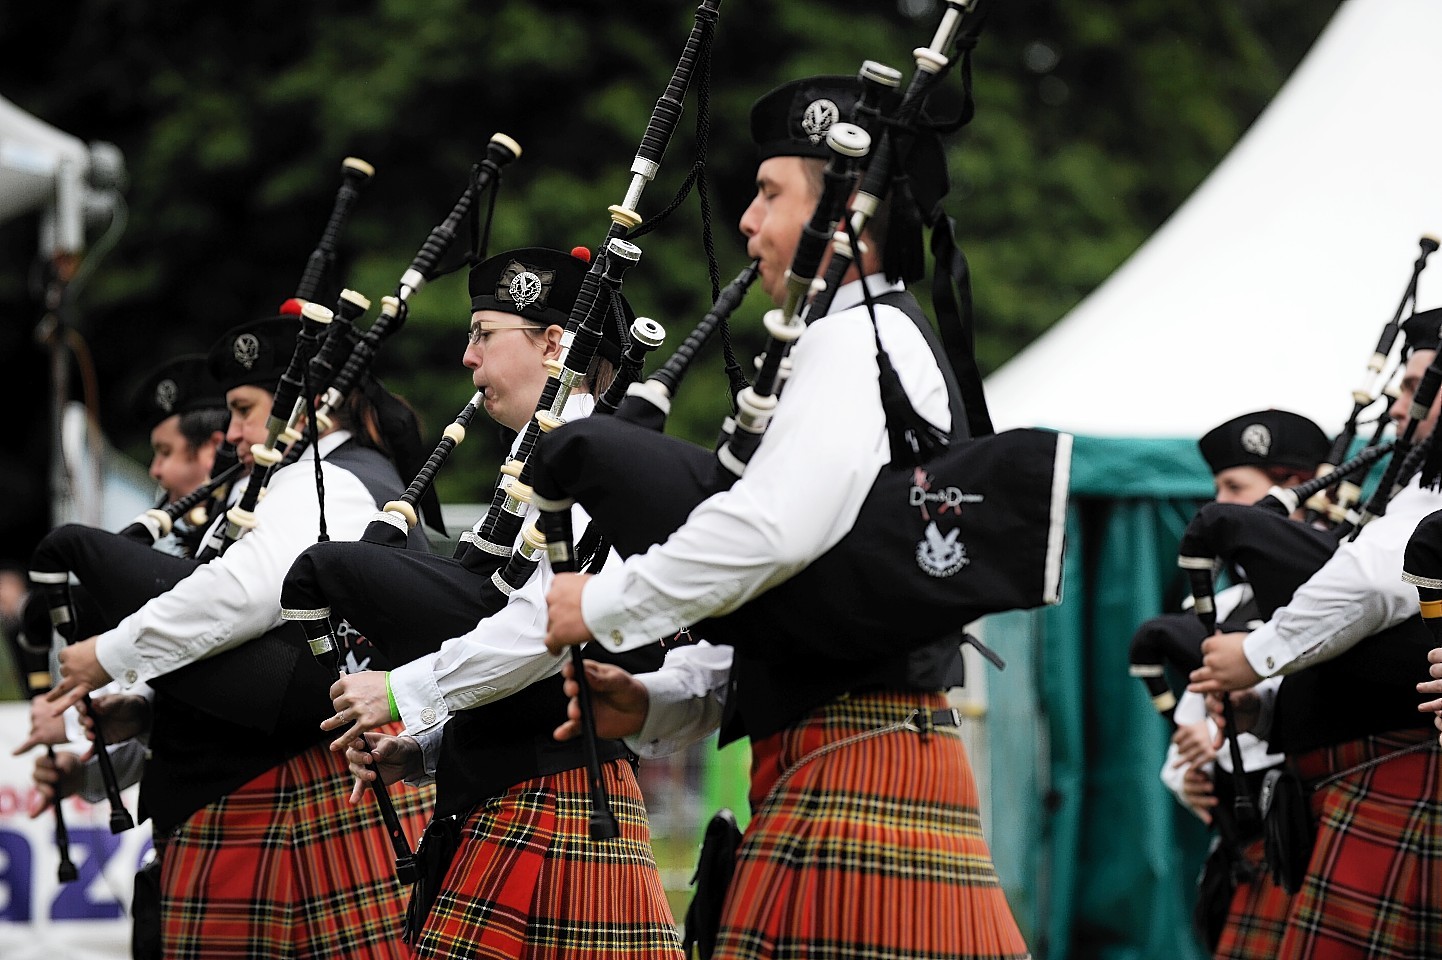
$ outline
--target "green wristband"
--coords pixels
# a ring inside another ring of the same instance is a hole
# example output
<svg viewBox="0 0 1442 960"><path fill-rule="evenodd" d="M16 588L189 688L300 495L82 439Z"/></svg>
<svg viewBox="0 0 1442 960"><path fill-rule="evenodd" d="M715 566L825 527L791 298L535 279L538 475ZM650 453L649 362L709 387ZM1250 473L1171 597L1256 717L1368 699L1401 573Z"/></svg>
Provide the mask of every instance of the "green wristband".
<svg viewBox="0 0 1442 960"><path fill-rule="evenodd" d="M391 683L391 675L389 671L385 673L386 687L391 720L396 721L400 720L400 713Z"/></svg>

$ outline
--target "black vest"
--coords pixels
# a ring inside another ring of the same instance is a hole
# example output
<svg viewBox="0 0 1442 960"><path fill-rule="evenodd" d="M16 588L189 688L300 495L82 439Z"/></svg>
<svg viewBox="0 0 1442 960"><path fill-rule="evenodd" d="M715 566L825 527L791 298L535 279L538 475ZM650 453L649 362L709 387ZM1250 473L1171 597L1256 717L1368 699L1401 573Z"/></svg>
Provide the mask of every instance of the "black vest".
<svg viewBox="0 0 1442 960"><path fill-rule="evenodd" d="M453 713L444 725L436 773L436 818L460 814L526 780L582 767L587 763L581 739L557 743L551 732L565 720L568 699L562 691L563 678L557 675L536 682L511 695L477 707ZM665 652L659 642L624 653L608 654L598 643L586 647L586 658L616 664L633 673L650 672L659 668ZM602 762L630 755L621 740L599 740L598 753Z"/></svg>
<svg viewBox="0 0 1442 960"><path fill-rule="evenodd" d="M309 652L301 626L289 621L253 640L150 681L155 690L153 735L141 787L141 815L152 818L156 832L168 832L195 812L263 773L332 736L318 728L320 722L333 714L328 690L337 678ZM377 508L401 495L404 488L391 462L380 451L347 441L323 459L353 474L374 498ZM429 550L427 541L419 526L411 531L408 549ZM373 669L387 669L387 665L373 660Z"/></svg>
<svg viewBox="0 0 1442 960"><path fill-rule="evenodd" d="M1414 684L1427 678L1427 653L1436 643L1419 615L1414 616L1358 643L1342 655L1285 677L1278 691L1271 733L1268 739L1274 749L1292 755L1389 731L1433 727L1433 716L1416 710L1419 698Z"/></svg>
<svg viewBox="0 0 1442 960"><path fill-rule="evenodd" d="M723 746L745 735L756 741L787 728L812 710L846 693L880 689L938 692L961 684L965 679L960 650L962 631L960 625L955 632L910 651L877 658L847 659L843 650L830 660L781 655L770 652L785 646L784 639L749 650L735 649L719 743ZM965 438L967 421L959 389L939 341L916 301L908 292L894 292L875 299L877 303L889 305L905 313L921 331L943 376L949 396L953 437ZM904 610L897 613L898 636L906 630Z"/></svg>

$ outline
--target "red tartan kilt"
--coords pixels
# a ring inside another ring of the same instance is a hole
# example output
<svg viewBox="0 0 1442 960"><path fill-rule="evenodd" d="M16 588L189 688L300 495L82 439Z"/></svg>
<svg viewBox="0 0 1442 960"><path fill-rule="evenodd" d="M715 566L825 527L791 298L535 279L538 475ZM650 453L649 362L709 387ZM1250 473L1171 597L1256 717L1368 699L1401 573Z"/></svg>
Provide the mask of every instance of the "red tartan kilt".
<svg viewBox="0 0 1442 960"><path fill-rule="evenodd" d="M585 768L528 780L479 806L467 819L460 845L416 945L417 958L477 957L522 960L681 960L680 940L651 851L649 829L641 793L628 762L618 759L602 765L608 801L621 829L618 839L594 842L589 835L590 801Z"/></svg>
<svg viewBox="0 0 1442 960"><path fill-rule="evenodd" d="M1279 957L1309 960L1340 960L1357 957L1436 957L1442 937L1442 757L1433 731L1418 729L1373 736L1304 754L1293 761L1300 775L1309 782L1414 746L1420 748L1355 771L1314 791L1311 804L1317 823L1317 837L1302 888L1295 896Z"/></svg>
<svg viewBox="0 0 1442 960"><path fill-rule="evenodd" d="M400 960L410 955L400 936L407 894L395 878L394 855L372 799L350 804L352 781L344 759L322 743L270 770L194 814L169 837L163 854L161 915L164 956L169 960L219 960L233 958ZM412 844L419 838L434 793L402 787L391 789L395 809ZM394 733L400 725L389 725L380 731Z"/></svg>
<svg viewBox="0 0 1442 960"><path fill-rule="evenodd" d="M798 724L754 746L753 789L775 782L746 833L723 913L715 960L821 957L905 957L909 960L954 960L958 958L1020 958L1029 956L999 883L980 826L977 790L957 729L944 727L927 734L900 729L838 747L838 742L904 720L916 707L931 710L946 706L942 695L876 693L854 695L818 709ZM801 758L829 744L831 751L801 764Z"/></svg>
<svg viewBox="0 0 1442 960"><path fill-rule="evenodd" d="M1243 853L1244 860L1259 870L1251 880L1239 884L1233 895L1228 915L1214 954L1214 960L1251 960L1276 958L1285 932L1291 901L1290 895L1270 878L1264 859L1263 842L1260 838L1247 845Z"/></svg>

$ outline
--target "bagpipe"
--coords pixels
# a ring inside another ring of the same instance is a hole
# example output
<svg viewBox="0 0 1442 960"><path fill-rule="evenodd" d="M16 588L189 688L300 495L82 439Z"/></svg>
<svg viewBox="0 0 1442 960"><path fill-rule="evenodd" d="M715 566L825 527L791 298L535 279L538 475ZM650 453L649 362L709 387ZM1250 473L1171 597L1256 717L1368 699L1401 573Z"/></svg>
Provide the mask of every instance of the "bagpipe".
<svg viewBox="0 0 1442 960"><path fill-rule="evenodd" d="M206 482L189 493L169 503L162 503L138 516L130 525L120 531L119 535L147 545L154 545L175 530L177 522L182 520L191 530L204 531L218 504L224 503L231 484L238 479L244 469L232 444L224 442L217 448L210 475Z"/></svg>
<svg viewBox="0 0 1442 960"><path fill-rule="evenodd" d="M352 291L343 291L336 310L323 317L318 307L302 308L303 325L288 368L277 386L267 427L267 440L251 449L257 467L239 503L231 509L222 539L209 545L218 554L254 523L254 506L263 495L271 469L296 462L319 434L334 427L333 415L354 389L367 383L368 372L383 341L401 330L407 318L411 296L433 279L463 224L488 187L499 182L501 168L518 157L522 149L507 135L495 134L488 143L484 159L474 168L468 185L445 219L431 231L397 284L394 295L382 298L379 315L362 336L354 340L354 323L370 308L370 300ZM318 328L338 316L341 322L322 339ZM439 503L427 502L427 512L439 524ZM296 427L303 418L309 434L302 436ZM310 399L319 396L320 403L312 411ZM322 501L321 536L324 540L324 513ZM285 447L277 447L278 438L286 439Z"/></svg>
<svg viewBox="0 0 1442 960"><path fill-rule="evenodd" d="M1402 327L1404 314L1410 305L1414 313L1418 282L1431 254L1439 248L1438 239L1424 234L1419 240L1420 251L1392 318L1382 326L1377 343L1367 361L1361 382L1352 392L1353 405L1344 425L1335 438L1326 460L1317 466L1316 477L1320 480L1334 473L1342 475L1326 486L1320 487L1300 499L1305 509L1303 519L1310 524L1327 524L1350 532L1363 522L1357 507L1361 501L1364 471L1354 461L1352 470L1344 469L1342 462L1349 452L1357 436L1360 415L1378 399L1387 397L1386 387L1394 375L1386 366ZM1379 423L1363 450L1371 449L1379 444L1387 421L1385 408ZM1408 447L1400 449L1400 457L1405 459ZM1390 486L1379 486L1378 490L1390 490Z"/></svg>
<svg viewBox="0 0 1442 960"><path fill-rule="evenodd" d="M1194 602L1193 611L1203 639L1219 632L1215 597L1214 568L1219 557L1247 571L1260 619L1266 620L1335 553L1337 541L1330 533L1290 519L1288 515L1254 505L1213 503L1205 504L1187 527L1179 545L1178 565L1187 575ZM1259 808L1246 779L1233 704L1229 695L1221 701L1235 784L1232 818L1244 832L1260 823ZM1174 666L1192 670L1202 665L1199 651L1183 660L1171 660Z"/></svg>
<svg viewBox="0 0 1442 960"><path fill-rule="evenodd" d="M878 360L893 456L868 493L856 523L840 542L796 574L732 611L692 626L695 635L794 665L811 657L865 659L959 633L961 626L982 614L1058 602L1070 436L1040 431L1013 431L999 436L954 441L911 412L878 339ZM655 432L660 405L631 417L626 403L612 418L589 418L545 435L540 446L535 492L550 504L581 503L623 557L642 552L680 528L697 504L735 484L778 404L780 359L805 328L798 320L805 298L815 294L816 266L850 189L834 187L869 137L855 125L833 124L832 151L818 207L801 235L782 307L767 314L768 345L749 404L740 398L734 428L713 452ZM950 3L934 46L946 51L962 16L976 4ZM954 380L950 385L954 437L964 437L966 417ZM945 377L950 378L949 366L924 319L917 320ZM929 67L947 62L943 52L917 58Z"/></svg>
<svg viewBox="0 0 1442 960"><path fill-rule="evenodd" d="M46 603L53 628L69 645L120 621L149 600L173 586L211 555L202 544L194 560L163 555L151 548L181 515L213 497L239 473L240 463L227 467L222 457L217 457L220 472L201 488L166 508L149 511L118 534L74 524L60 527L44 537L32 555L29 576ZM342 182L326 226L297 287L297 299L314 296L323 279L324 268L334 256L334 246L360 187L374 172L368 163L348 157L342 167ZM121 801L117 779L109 757L103 726L92 713L92 736L111 812L110 827L113 833L129 829L135 822ZM331 312L306 304L315 322ZM77 589L85 598L78 604L71 585L72 576L80 582ZM83 699L89 709L89 695Z"/></svg>
<svg viewBox="0 0 1442 960"><path fill-rule="evenodd" d="M1377 487L1356 521L1347 531L1348 539L1355 539L1363 526L1375 518L1385 515L1390 501L1420 471L1423 475L1423 482L1431 482L1440 471L1430 451L1435 448L1435 436L1429 435L1419 443L1414 442L1418 427L1428 419L1442 383L1442 351L1438 351L1424 372L1412 396L1406 425L1396 442L1387 466Z"/></svg>
<svg viewBox="0 0 1442 960"><path fill-rule="evenodd" d="M118 534L74 524L62 526L44 537L32 556L30 578L47 605L55 631L70 643L111 627L155 597L170 589L219 552L217 541L210 540L193 559L172 556L150 549L169 524L197 505L216 497L241 468L218 457L211 481L165 509L149 512ZM358 186L371 176L369 165L350 157L343 166L343 182L325 230L297 288L297 299L307 317L309 340L318 340L316 328L324 324L331 312L303 298L316 295ZM94 723L93 735L110 805L112 831L126 829L134 823L121 803L113 770L109 766L102 725ZM286 682L265 685L265 691L230 695L235 714L271 703L285 694ZM340 299L347 317L364 311L367 301L347 290ZM175 676L213 667L217 661L233 662L239 651L231 652L177 672ZM275 415L291 402L280 390L271 421L286 429L290 421ZM287 367L290 396L298 399L299 380L295 361ZM240 689L232 681L209 685L232 692ZM216 523L211 531L213 535L225 525Z"/></svg>
<svg viewBox="0 0 1442 960"><path fill-rule="evenodd" d="M561 412L574 387L585 377L602 337L602 323L612 322L613 300L626 270L639 259L640 250L623 236L643 222L636 208L646 184L655 176L679 117L691 74L703 49L709 47L718 4L709 0L698 7L696 23L665 92L658 101L631 167L632 179L622 203L609 208L612 223L598 256L594 257L567 322L562 355L550 373L534 414L502 468L490 504L476 532L463 535L455 558L439 566L435 557L421 562L454 585L445 591L467 607L455 617L445 616L435 630L416 629L412 609L384 610L367 601L380 581L351 580L365 576L376 546L392 546L415 522L407 505L431 487L438 468L465 433L451 428L399 502L391 504L373 520L361 542L317 544L300 556L288 575L282 597L283 610L315 631L315 649L325 648L330 610L337 610L399 662L435 651L442 640L462 632L502 606L515 587L500 575L515 553L532 566L539 557L536 538L517 549L530 495L528 465L538 434L561 423ZM631 330L643 347L659 341L660 326L644 319ZM392 583L410 581L404 571L389 570L375 575ZM622 361L622 373L639 368L639 360L628 346L631 362ZM408 564L416 559L397 555L395 561ZM441 609L426 603L422 608L438 614Z"/></svg>
<svg viewBox="0 0 1442 960"><path fill-rule="evenodd" d="M28 623L22 623L19 630L5 631L18 676L24 678L26 698L31 701L41 698L51 690L53 681L50 658L52 650L50 626L48 620L36 630ZM69 834L61 803L61 797L57 788L55 807L55 841L59 857L57 876L59 882L66 883L76 879L79 874L70 854ZM47 743L44 748L52 765L56 759L54 747ZM45 642L36 642L42 636Z"/></svg>
<svg viewBox="0 0 1442 960"><path fill-rule="evenodd" d="M287 575L281 596L282 616L300 621L315 652L334 645L332 620L342 617L397 663L435 652L444 640L462 635L505 606L512 594L532 577L548 545L534 524L524 528L531 501L531 460L539 436L562 425L562 413L574 388L586 378L608 323L621 326L619 291L625 272L640 259L641 250L627 238L639 237L643 220L637 209L644 189L656 175L683 110L685 95L698 65L705 76L720 0L702 0L681 56L649 120L630 169L631 179L622 202L609 208L611 225L591 261L564 328L561 355L552 365L535 411L502 468L486 512L474 531L464 534L454 557L447 559L391 549L415 522L411 507L464 433L470 414L463 410L427 463L399 502L388 504L357 543L318 543L300 555ZM619 382L599 398L598 408L620 403L627 378L638 375L646 351L658 345L663 331L653 322L640 317L625 336ZM600 783L593 727L587 723L588 765L592 786L593 836L616 836L616 826ZM472 717L462 711L445 726L449 738ZM605 558L605 544L593 540L592 556ZM394 604L375 602L384 593L402 597ZM674 209L692 182L705 183L695 174L669 209ZM564 705L556 681L556 707ZM705 116L698 118L698 131L705 131ZM651 653L645 662L651 665L660 661Z"/></svg>
<svg viewBox="0 0 1442 960"><path fill-rule="evenodd" d="M1417 390L1406 431L1396 440L1383 441L1380 426L1358 453L1344 460L1357 437L1360 415L1385 393L1383 389L1394 374L1385 369L1403 325L1403 315L1415 302L1419 276L1439 243L1426 234L1419 239L1420 252L1393 316L1384 324L1358 387L1352 391L1353 409L1313 478L1288 488L1275 486L1253 505L1204 505L1189 525L1180 548L1179 564L1191 579L1199 618L1214 618L1212 575L1219 561L1241 565L1256 590L1262 619L1268 619L1275 609L1286 604L1297 587L1315 573L1341 542L1352 536L1372 518L1385 512L1385 504L1422 466L1431 442L1411 443L1418 423L1426 417L1442 379L1442 369L1433 364ZM1190 636L1182 645L1162 638L1145 623L1133 640L1132 675L1142 678L1159 710L1168 713L1170 693L1163 678L1165 663L1186 673L1200 666L1200 652L1193 650ZM1391 459L1365 511L1356 509L1364 476L1375 463L1390 454ZM1287 520L1300 509L1305 511L1301 524Z"/></svg>

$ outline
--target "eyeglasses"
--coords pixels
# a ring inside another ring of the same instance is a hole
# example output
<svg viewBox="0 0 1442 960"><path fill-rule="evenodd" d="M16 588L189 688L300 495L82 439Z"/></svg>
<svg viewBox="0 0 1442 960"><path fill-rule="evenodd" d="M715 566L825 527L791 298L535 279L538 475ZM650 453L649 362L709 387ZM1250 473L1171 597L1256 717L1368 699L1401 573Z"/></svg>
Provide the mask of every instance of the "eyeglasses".
<svg viewBox="0 0 1442 960"><path fill-rule="evenodd" d="M534 331L542 329L538 326L524 321L504 321L490 320L476 321L472 320L468 332L468 344L473 345L478 344L484 334L506 330L527 330Z"/></svg>

